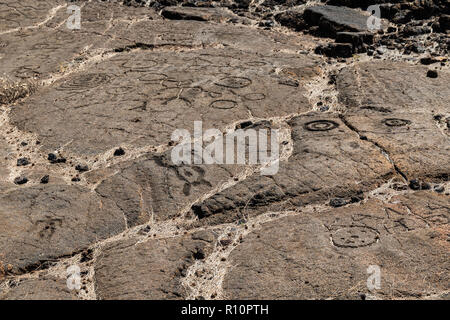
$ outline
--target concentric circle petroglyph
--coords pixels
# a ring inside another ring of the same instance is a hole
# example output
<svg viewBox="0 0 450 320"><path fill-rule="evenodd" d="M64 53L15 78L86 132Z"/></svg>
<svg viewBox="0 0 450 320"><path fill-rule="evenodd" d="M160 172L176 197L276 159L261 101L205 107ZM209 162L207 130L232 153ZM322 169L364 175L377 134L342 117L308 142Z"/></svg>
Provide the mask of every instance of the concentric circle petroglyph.
<svg viewBox="0 0 450 320"><path fill-rule="evenodd" d="M327 131L332 130L338 127L340 125L339 124L333 121L329 120L317 120L309 122L308 122L304 125L306 130L311 131Z"/></svg>
<svg viewBox="0 0 450 320"><path fill-rule="evenodd" d="M227 77L223 78L217 82L216 81L216 85L229 88L236 88L234 89L243 88L248 86L252 83L251 79L244 77L229 76L231 77Z"/></svg>
<svg viewBox="0 0 450 320"><path fill-rule="evenodd" d="M65 91L82 91L91 89L97 87L110 81L111 77L110 75L103 73L89 73L87 74L83 74L70 80L65 82L55 89Z"/></svg>
<svg viewBox="0 0 450 320"><path fill-rule="evenodd" d="M405 126L411 124L411 121L409 120L392 118L388 118L383 121L385 125L389 126L390 127L398 127Z"/></svg>

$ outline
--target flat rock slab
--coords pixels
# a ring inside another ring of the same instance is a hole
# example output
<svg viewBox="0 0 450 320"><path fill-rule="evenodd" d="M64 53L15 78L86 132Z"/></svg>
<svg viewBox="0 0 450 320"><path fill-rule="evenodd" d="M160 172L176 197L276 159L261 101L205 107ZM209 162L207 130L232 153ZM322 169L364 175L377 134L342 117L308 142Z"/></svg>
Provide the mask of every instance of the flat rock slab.
<svg viewBox="0 0 450 320"><path fill-rule="evenodd" d="M307 116L299 116L289 122L292 128L292 138L294 142L294 150L288 161L281 161L278 173L272 176L264 176L254 175L230 188L223 191L193 206L193 213L200 218L200 223L205 222L221 223L272 210L278 211L290 209L319 201L323 202L334 197L350 198L363 192L374 188L387 178L393 175L393 170L387 159L370 143L359 139L339 118L328 115L311 114Z"/></svg>
<svg viewBox="0 0 450 320"><path fill-rule="evenodd" d="M193 132L194 121L203 121L203 129L215 128L222 129L235 121L249 118L250 114L257 117L281 116L308 110L310 102L304 97L305 90L300 86L287 83L284 76L272 72L275 67L289 67L304 68L308 74L315 61L306 57L280 56L265 57L233 50L224 55L222 50L214 49L179 52L170 49L159 52L142 50L119 54L90 68L88 72L76 73L65 79L55 82L52 86L32 96L12 109L11 120L20 130L34 132L41 138L43 152L51 152L63 146L67 152L80 156L97 155L121 144L131 144L135 147L168 144L173 130L181 128Z"/></svg>
<svg viewBox="0 0 450 320"><path fill-rule="evenodd" d="M450 174L449 162L450 146L450 137L440 130L431 114L415 113L406 113L395 112L384 115L377 113L371 115L361 116L350 116L346 117L348 123L356 129L360 135L373 142L384 150L389 156L396 166L409 180L418 179L430 182L437 182L448 181Z"/></svg>
<svg viewBox="0 0 450 320"><path fill-rule="evenodd" d="M342 70L337 77L337 88L339 92L339 102L347 109L345 117L351 126L363 137L367 138L377 144L389 155L396 165L409 179L422 178L428 180L447 180L449 173L448 169L449 139L448 133L440 127L439 116L444 118L449 111L448 97L450 96L450 90L446 84L450 79L450 74L444 70L439 73L440 78L434 79L426 77L427 68L399 62L380 62L376 63L360 63Z"/></svg>
<svg viewBox="0 0 450 320"><path fill-rule="evenodd" d="M0 259L3 265L12 265L11 273L17 273L38 269L41 264L82 250L100 240L116 235L126 228L123 214L109 199L103 199L94 193L80 187L63 185L49 185L16 189L0 195Z"/></svg>
<svg viewBox="0 0 450 320"><path fill-rule="evenodd" d="M367 24L368 15L364 15L358 11L347 7L327 6L313 6L305 9L303 17L306 22L310 25L316 25L320 27L321 31L330 33L334 37L337 32L345 31L356 32L369 31Z"/></svg>
<svg viewBox="0 0 450 320"><path fill-rule="evenodd" d="M51 277L44 277L36 279L27 279L18 281L6 291L2 292L0 290L0 300L78 300L78 298L75 291L68 290L66 279L62 279Z"/></svg>
<svg viewBox="0 0 450 320"><path fill-rule="evenodd" d="M186 270L197 260L203 259L209 254L215 243L216 235L210 231L201 231L194 234L164 239L149 240L142 243L136 243L130 240L118 241L110 244L104 249L95 266L96 290L98 298L107 300L112 299L184 299L186 292L180 281L186 274Z"/></svg>
<svg viewBox="0 0 450 320"><path fill-rule="evenodd" d="M375 200L359 205L336 209L317 215L303 215L287 217L267 223L244 239L242 244L232 251L229 262L233 266L225 277L223 286L225 296L230 299L317 299L406 298L417 298L439 294L448 289L450 282L447 271L450 266L448 259L448 220L450 216L448 196L438 195L428 192L394 198L391 204L383 204ZM380 266L381 287L372 291L367 289L367 281L373 271L367 272L369 265Z"/></svg>
<svg viewBox="0 0 450 320"><path fill-rule="evenodd" d="M210 8L188 7L166 7L161 11L161 15L167 19L176 20L187 20L208 21L223 22L230 19L239 17L238 16L221 8Z"/></svg>
<svg viewBox="0 0 450 320"><path fill-rule="evenodd" d="M22 20L31 23L27 18L18 17L21 12L25 14L28 10L34 14L39 13L33 8L41 6L47 9L52 2L53 6L48 18L41 17L42 21L28 28L8 28L4 33L0 32L0 75L5 76L9 79L17 81L28 79L47 79L52 76L63 74L78 66L89 58L88 51L114 49L109 45L112 35L106 33L111 28L113 24L125 28L143 17L157 19L157 15L151 9L146 13L139 11L135 8L125 7L118 4L109 4L97 2L77 4L81 8L82 18L81 30L70 30L66 25L66 21L71 14L67 9L67 1L26 1L25 12L20 8L12 8L16 6L21 7L21 3L15 2L7 11L10 20L17 21L17 24L23 24Z"/></svg>
<svg viewBox="0 0 450 320"><path fill-rule="evenodd" d="M212 165L174 165L169 152L163 155L148 155L135 160L126 162L108 169L107 172L90 173L101 181L96 190L101 197L115 203L125 214L128 226L134 226L146 223L152 218L157 221L170 219L179 216L182 210L196 200L231 179L239 170L238 166Z"/></svg>
<svg viewBox="0 0 450 320"><path fill-rule="evenodd" d="M377 61L358 63L353 66L344 68L337 76L337 88L339 92L339 101L348 108L348 112L355 114L361 114L377 112L388 115L392 113L420 112L429 115L449 112L449 103L450 89L448 85L450 78L450 72L441 70L437 79L427 77L427 67L400 62Z"/></svg>

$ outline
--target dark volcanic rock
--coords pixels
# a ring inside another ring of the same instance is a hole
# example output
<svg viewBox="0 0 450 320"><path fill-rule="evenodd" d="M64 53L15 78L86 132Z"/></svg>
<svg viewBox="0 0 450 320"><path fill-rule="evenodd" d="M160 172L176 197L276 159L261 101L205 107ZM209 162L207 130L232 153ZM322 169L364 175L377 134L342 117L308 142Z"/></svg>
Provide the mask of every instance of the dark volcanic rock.
<svg viewBox="0 0 450 320"><path fill-rule="evenodd" d="M325 55L329 57L339 57L348 58L352 56L354 52L355 52L354 47L351 43L328 43L330 44L317 46L314 53Z"/></svg>
<svg viewBox="0 0 450 320"><path fill-rule="evenodd" d="M14 180L14 183L18 185L22 185L27 183L28 182L28 178L27 177L19 176L20 177L16 177Z"/></svg>
<svg viewBox="0 0 450 320"><path fill-rule="evenodd" d="M366 44L371 45L373 42L373 34L368 32L338 32L336 35L336 42L339 43L351 43L353 46L353 52L365 52L366 50Z"/></svg>
<svg viewBox="0 0 450 320"><path fill-rule="evenodd" d="M308 116L297 117L290 121L294 143L293 155L286 161L281 162L279 172L271 177L261 176L256 174L230 188L223 191L193 206L191 212L200 218L200 224L209 223L223 223L269 211L275 211L291 209L316 202L320 199L336 197L345 198L350 198L357 195L364 190L372 188L385 178L392 175L393 171L388 161L369 143L361 140L336 117L312 114Z"/></svg>
<svg viewBox="0 0 450 320"><path fill-rule="evenodd" d="M288 10L283 12L279 13L274 16L275 20L281 24L283 26L299 31L307 29L309 26L303 19L303 13L298 11L292 10Z"/></svg>
<svg viewBox="0 0 450 320"><path fill-rule="evenodd" d="M427 77L430 78L437 78L438 76L438 72L435 70L428 70L427 73Z"/></svg>
<svg viewBox="0 0 450 320"><path fill-rule="evenodd" d="M367 20L368 16L363 15L356 10L344 7L330 6L313 6L305 9L304 14L304 18L305 22L312 26L316 25L320 27L320 32L325 35L334 38L337 32L365 32L369 30L367 26Z"/></svg>

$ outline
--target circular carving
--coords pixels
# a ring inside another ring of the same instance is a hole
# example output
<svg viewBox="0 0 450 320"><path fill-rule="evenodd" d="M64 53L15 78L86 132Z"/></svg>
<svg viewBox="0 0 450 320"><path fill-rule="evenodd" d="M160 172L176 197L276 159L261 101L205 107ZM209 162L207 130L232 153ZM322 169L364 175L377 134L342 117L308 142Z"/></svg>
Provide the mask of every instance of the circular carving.
<svg viewBox="0 0 450 320"><path fill-rule="evenodd" d="M317 120L306 123L305 126L306 130L311 131L328 131L336 128L340 125L339 124L333 121L327 120Z"/></svg>
<svg viewBox="0 0 450 320"><path fill-rule="evenodd" d="M266 97L264 93L250 93L245 95L244 94L244 98L247 100L252 101L259 101L265 99Z"/></svg>
<svg viewBox="0 0 450 320"><path fill-rule="evenodd" d="M160 73L146 73L146 74L138 78L138 80L143 82L146 83L158 83L162 81L167 79L168 77L167 75Z"/></svg>
<svg viewBox="0 0 450 320"><path fill-rule="evenodd" d="M339 247L350 248L356 248L361 247L368 246L376 242L378 238L378 233L374 230L370 228L361 226L349 226L337 230L332 233L332 240L334 245Z"/></svg>
<svg viewBox="0 0 450 320"><path fill-rule="evenodd" d="M220 80L216 84L216 85L229 88L235 88L235 89L239 88L243 88L248 86L253 82L248 78L243 77L239 77L229 76L231 77L226 77Z"/></svg>
<svg viewBox="0 0 450 320"><path fill-rule="evenodd" d="M238 103L232 100L214 100L210 105L210 107L217 109L231 109L235 107L236 107L237 104Z"/></svg>
<svg viewBox="0 0 450 320"><path fill-rule="evenodd" d="M109 81L111 77L109 75L102 73L91 73L89 74L85 74L71 80L63 83L58 89L59 90L76 91L89 89L97 87Z"/></svg>
<svg viewBox="0 0 450 320"><path fill-rule="evenodd" d="M138 61L131 59L122 64L122 68L123 67L132 71L141 72L143 72L158 65L158 61L154 60L150 60L150 59L142 61Z"/></svg>
<svg viewBox="0 0 450 320"><path fill-rule="evenodd" d="M383 121L385 125L389 126L390 127L398 127L405 126L412 123L411 122L411 121L403 119L389 118L388 118Z"/></svg>

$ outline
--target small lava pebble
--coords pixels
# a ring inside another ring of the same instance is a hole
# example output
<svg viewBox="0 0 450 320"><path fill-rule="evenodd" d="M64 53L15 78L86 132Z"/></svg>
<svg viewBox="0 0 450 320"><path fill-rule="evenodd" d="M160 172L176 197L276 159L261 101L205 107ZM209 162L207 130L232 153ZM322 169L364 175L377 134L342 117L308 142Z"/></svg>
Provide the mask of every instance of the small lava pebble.
<svg viewBox="0 0 450 320"><path fill-rule="evenodd" d="M46 175L42 177L40 181L41 184L47 184L49 181L49 175Z"/></svg>
<svg viewBox="0 0 450 320"><path fill-rule="evenodd" d="M433 189L435 192L439 193L443 193L445 189L444 186L440 185L435 185Z"/></svg>
<svg viewBox="0 0 450 320"><path fill-rule="evenodd" d="M49 156L48 157L47 159L52 162L52 161L56 161L57 157L55 154L51 153L47 155Z"/></svg>
<svg viewBox="0 0 450 320"><path fill-rule="evenodd" d="M414 179L410 181L409 186L412 190L420 190L421 186L420 181Z"/></svg>
<svg viewBox="0 0 450 320"><path fill-rule="evenodd" d="M421 185L421 189L424 190L430 190L431 188L430 184L426 183L427 182L422 182Z"/></svg>
<svg viewBox="0 0 450 320"><path fill-rule="evenodd" d="M123 148L119 148L114 151L114 156L122 156L126 153L125 152Z"/></svg>
<svg viewBox="0 0 450 320"><path fill-rule="evenodd" d="M86 165L82 165L78 164L80 165L76 165L75 169L80 172L85 172L89 170L89 167Z"/></svg>
<svg viewBox="0 0 450 320"><path fill-rule="evenodd" d="M340 198L333 198L335 199L331 199L329 204L331 205L329 206L336 207L340 207L346 205L347 203L344 199Z"/></svg>
<svg viewBox="0 0 450 320"><path fill-rule="evenodd" d="M220 239L220 244L225 247L231 244L232 242L232 240L228 239L222 239L221 241Z"/></svg>
<svg viewBox="0 0 450 320"><path fill-rule="evenodd" d="M17 166L26 166L30 164L30 163L29 159L25 158L19 158L17 161Z"/></svg>
<svg viewBox="0 0 450 320"><path fill-rule="evenodd" d="M25 177L18 177L14 179L14 183L18 185L22 185L27 183L28 181L29 180Z"/></svg>
<svg viewBox="0 0 450 320"><path fill-rule="evenodd" d="M58 158L55 154L51 153L49 154L48 155L48 160L51 161L49 162L53 164L60 163L65 163L67 161L64 157Z"/></svg>
<svg viewBox="0 0 450 320"><path fill-rule="evenodd" d="M428 70L427 73L427 77L432 78L437 78L438 76L438 74L436 70Z"/></svg>
<svg viewBox="0 0 450 320"><path fill-rule="evenodd" d="M74 177L70 180L73 182L78 182L82 180L77 176Z"/></svg>

